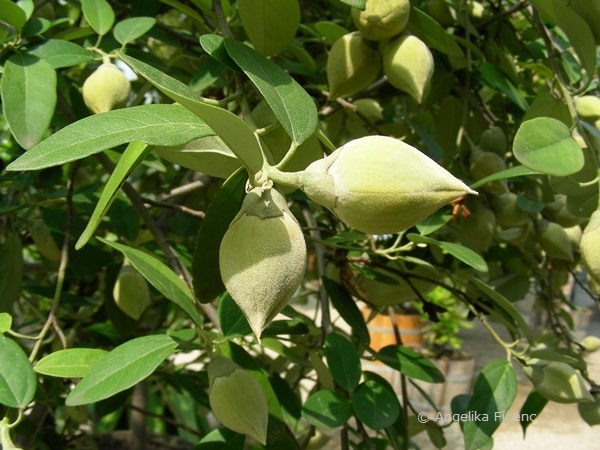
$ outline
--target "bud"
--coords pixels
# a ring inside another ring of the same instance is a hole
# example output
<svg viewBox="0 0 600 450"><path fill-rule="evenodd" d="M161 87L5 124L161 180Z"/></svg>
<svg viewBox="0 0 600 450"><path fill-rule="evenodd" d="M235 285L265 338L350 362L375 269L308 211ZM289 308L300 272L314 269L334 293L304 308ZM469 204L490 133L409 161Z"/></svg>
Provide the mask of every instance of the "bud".
<svg viewBox="0 0 600 450"><path fill-rule="evenodd" d="M368 0L364 12L356 8L352 8L351 15L356 26L363 36L367 39L378 41L389 39L401 33L407 25L409 17L411 4L409 0Z"/></svg>
<svg viewBox="0 0 600 450"><path fill-rule="evenodd" d="M302 189L314 201L328 208L349 226L366 233L373 234L393 233L408 229L449 202L467 193L475 193L462 182L417 149L401 141L386 136L368 136L351 141L328 156L312 163L302 174Z"/></svg>
<svg viewBox="0 0 600 450"><path fill-rule="evenodd" d="M596 210L592 215L587 225L584 230L580 243L580 250L583 263L587 270L589 275L596 283L600 283L600 210Z"/></svg>
<svg viewBox="0 0 600 450"><path fill-rule="evenodd" d="M586 402L578 403L578 411L581 417L588 425L593 426L600 425L600 392L596 392L593 396L595 401L592 403Z"/></svg>
<svg viewBox="0 0 600 450"><path fill-rule="evenodd" d="M356 32L344 35L334 43L329 53L327 61L327 76L330 93L328 98L333 99L340 97L346 97L354 94L368 87L376 78L379 72L380 66L380 57L378 51L372 48L365 42L360 33Z"/></svg>
<svg viewBox="0 0 600 450"><path fill-rule="evenodd" d="M576 111L579 117L583 119L588 121L593 122L600 119L600 97L590 95L578 97L577 96L574 100Z"/></svg>
<svg viewBox="0 0 600 450"><path fill-rule="evenodd" d="M150 291L146 279L132 266L127 261L121 268L113 289L113 297L119 309L132 318L138 321L142 314L150 304Z"/></svg>
<svg viewBox="0 0 600 450"><path fill-rule="evenodd" d="M111 63L104 63L93 73L86 79L83 85L82 92L84 101L87 107L95 114L106 112L124 106L128 99L131 88L129 80L117 66Z"/></svg>
<svg viewBox="0 0 600 450"><path fill-rule="evenodd" d="M600 349L600 338L593 336L590 335L585 337L582 339L581 344L586 352L594 352Z"/></svg>
<svg viewBox="0 0 600 450"><path fill-rule="evenodd" d="M425 43L415 36L411 35L404 35L389 42L382 51L383 65L383 70L389 81L396 88L409 94L419 103L421 103L429 90L430 84L434 69L434 62L433 57L429 49Z"/></svg>
<svg viewBox="0 0 600 450"><path fill-rule="evenodd" d="M539 361L523 367L523 371L529 378L540 395L552 401L559 403L576 403L581 401L588 402L593 401L593 398L589 392L582 376L571 366L565 363L559 362L546 362Z"/></svg>
<svg viewBox="0 0 600 450"><path fill-rule="evenodd" d="M542 249L549 257L564 260L573 261L573 250L571 241L564 228L557 224L540 218L535 224L535 228L538 235L539 242Z"/></svg>
<svg viewBox="0 0 600 450"><path fill-rule="evenodd" d="M300 285L304 274L306 261L306 247L301 228L295 218L287 207L284 196L276 189L266 188L255 188L247 194L240 211L230 225L221 242L219 260L222 280L228 292L244 314L256 336L260 338L262 331L287 303Z"/></svg>
<svg viewBox="0 0 600 450"><path fill-rule="evenodd" d="M209 400L210 406L216 418L225 426L233 431L250 436L264 445L266 444L268 417L268 405L265 393L259 383L254 377L225 357L219 356L208 365L207 369L209 380Z"/></svg>

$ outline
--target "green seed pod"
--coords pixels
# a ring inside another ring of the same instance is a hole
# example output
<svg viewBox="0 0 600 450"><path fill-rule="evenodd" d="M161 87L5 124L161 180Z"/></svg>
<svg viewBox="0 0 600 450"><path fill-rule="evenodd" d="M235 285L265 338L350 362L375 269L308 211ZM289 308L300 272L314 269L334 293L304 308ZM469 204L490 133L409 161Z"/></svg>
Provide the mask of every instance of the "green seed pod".
<svg viewBox="0 0 600 450"><path fill-rule="evenodd" d="M259 337L266 326L288 302L300 285L305 271L306 257L306 247L301 228L295 218L287 207L284 196L275 189L255 188L247 194L240 211L231 223L221 242L219 260L221 275L225 287L247 319L255 335Z"/></svg>
<svg viewBox="0 0 600 450"><path fill-rule="evenodd" d="M49 261L58 262L61 260L61 252L50 232L43 220L38 219L33 222L29 228L29 232L40 254Z"/></svg>
<svg viewBox="0 0 600 450"><path fill-rule="evenodd" d="M380 67L380 56L377 50L370 47L364 40L360 33L354 32L343 36L334 43L329 53L327 61L327 76L329 88L329 99L350 96L368 87L377 77Z"/></svg>
<svg viewBox="0 0 600 450"><path fill-rule="evenodd" d="M482 133L479 142L479 146L483 151L488 152L492 152L497 154L502 157L504 156L508 149L508 141L505 132L499 127L492 127Z"/></svg>
<svg viewBox="0 0 600 450"><path fill-rule="evenodd" d="M225 426L233 431L250 436L264 445L266 444L268 419L268 405L265 393L257 380L251 375L228 359L219 356L208 365L207 370L209 378L209 401L212 411L217 419Z"/></svg>
<svg viewBox="0 0 600 450"><path fill-rule="evenodd" d="M121 268L113 289L113 297L119 309L132 318L138 321L142 314L150 304L150 291L146 279L132 266L127 261Z"/></svg>
<svg viewBox="0 0 600 450"><path fill-rule="evenodd" d="M574 99L576 111L579 117L590 122L594 122L600 118L600 97L589 95L578 97Z"/></svg>
<svg viewBox="0 0 600 450"><path fill-rule="evenodd" d="M496 216L490 209L478 203L473 207L467 205L471 212L469 216L459 220L453 227L457 234L457 238L461 244L474 250L479 252L483 252L489 249L492 244L496 229Z"/></svg>
<svg viewBox="0 0 600 450"><path fill-rule="evenodd" d="M115 65L111 63L104 63L93 73L85 80L82 89L83 98L86 105L94 114L106 112L124 106L128 99L131 89L130 82L120 69Z"/></svg>
<svg viewBox="0 0 600 450"><path fill-rule="evenodd" d="M571 242L564 228L557 224L543 219L536 221L535 226L541 248L551 258L573 261L573 250Z"/></svg>
<svg viewBox="0 0 600 450"><path fill-rule="evenodd" d="M352 8L351 15L356 26L363 36L367 39L378 41L389 39L401 33L407 25L410 13L410 9L411 5L409 0L368 0L364 12L356 8Z"/></svg>
<svg viewBox="0 0 600 450"><path fill-rule="evenodd" d="M554 201L546 204L543 211L544 215L552 221L564 227L569 228L581 224L585 219L570 212L566 205L567 200L567 196L560 194L556 194Z"/></svg>
<svg viewBox="0 0 600 450"><path fill-rule="evenodd" d="M328 208L349 226L366 233L373 234L393 233L408 229L449 202L467 193L475 193L462 182L417 149L401 141L386 136L368 136L351 141L324 158L314 162L302 173L302 189L314 201Z"/></svg>
<svg viewBox="0 0 600 450"><path fill-rule="evenodd" d="M593 336L590 335L585 337L581 340L581 344L586 352L590 352L588 353L594 352L600 349L600 338Z"/></svg>
<svg viewBox="0 0 600 450"><path fill-rule="evenodd" d="M456 19L456 14L453 9L452 11L449 7L445 0L427 0L426 9L428 14L438 22L442 27L447 27L455 23Z"/></svg>
<svg viewBox="0 0 600 450"><path fill-rule="evenodd" d="M581 417L588 425L593 426L600 425L600 393L596 392L593 396L595 402L591 403L586 402L578 403L578 411Z"/></svg>
<svg viewBox="0 0 600 450"><path fill-rule="evenodd" d="M568 227L564 229L567 234L574 250L578 250L580 246L581 238L583 234L582 228L578 226L574 226L572 227Z"/></svg>
<svg viewBox="0 0 600 450"><path fill-rule="evenodd" d="M484 151L476 149L471 153L470 174L474 181L477 181L491 175L506 169L506 164L504 159L496 153ZM506 180L496 180L487 183L480 188L487 192L498 195L506 193L509 191Z"/></svg>
<svg viewBox="0 0 600 450"><path fill-rule="evenodd" d="M550 362L540 361L523 367L523 370L539 393L541 395L549 400L559 403L593 402L594 400L589 391L582 376L571 366L565 363L559 362Z"/></svg>
<svg viewBox="0 0 600 450"><path fill-rule="evenodd" d="M530 219L528 213L517 206L517 195L511 192L500 195L492 197L491 200L491 204L492 208L496 214L497 223L503 227L516 227L524 225L528 223Z"/></svg>
<svg viewBox="0 0 600 450"><path fill-rule="evenodd" d="M588 224L584 229L580 244L580 250L583 263L587 270L590 277L598 284L600 284L600 210L596 210L592 215Z"/></svg>
<svg viewBox="0 0 600 450"><path fill-rule="evenodd" d="M419 103L421 103L429 90L430 84L434 69L434 62L433 57L429 49L425 43L415 36L411 35L404 35L389 42L384 48L382 54L384 72L387 77L390 84L400 90L409 94Z"/></svg>
<svg viewBox="0 0 600 450"><path fill-rule="evenodd" d="M376 122L383 119L383 111L381 106L377 100L370 98L363 98L354 101L353 104L357 109L357 112L361 114L364 118L372 122Z"/></svg>

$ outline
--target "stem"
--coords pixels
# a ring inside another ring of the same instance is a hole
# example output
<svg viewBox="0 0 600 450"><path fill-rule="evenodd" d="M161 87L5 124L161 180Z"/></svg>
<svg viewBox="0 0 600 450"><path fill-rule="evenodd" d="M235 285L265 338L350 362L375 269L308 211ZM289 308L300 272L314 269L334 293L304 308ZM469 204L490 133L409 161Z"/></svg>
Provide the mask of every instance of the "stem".
<svg viewBox="0 0 600 450"><path fill-rule="evenodd" d="M263 171L269 179L271 179L274 183L279 184L284 186L288 186L300 189L303 187L302 178L302 172L284 172L275 167L265 164Z"/></svg>

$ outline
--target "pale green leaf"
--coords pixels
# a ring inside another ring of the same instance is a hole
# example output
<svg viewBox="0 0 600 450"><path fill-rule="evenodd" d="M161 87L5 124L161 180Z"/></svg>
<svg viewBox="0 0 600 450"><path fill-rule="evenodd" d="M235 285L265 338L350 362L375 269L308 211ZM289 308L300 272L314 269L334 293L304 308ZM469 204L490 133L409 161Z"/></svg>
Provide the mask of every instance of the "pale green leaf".
<svg viewBox="0 0 600 450"><path fill-rule="evenodd" d="M113 31L113 35L118 42L124 45L132 42L146 33L156 24L156 19L152 17L135 17L126 19L116 24Z"/></svg>
<svg viewBox="0 0 600 450"><path fill-rule="evenodd" d="M71 391L66 400L67 406L74 406L93 403L103 400L129 388L151 375L156 369L177 347L177 343L167 335L152 335L133 339L117 347L106 355L90 368L87 376Z"/></svg>
<svg viewBox="0 0 600 450"><path fill-rule="evenodd" d="M211 129L185 108L179 105L151 104L110 111L82 119L60 130L10 164L7 170L36 170L66 163L130 142L139 141L151 145L179 145L200 137L213 134Z"/></svg>
<svg viewBox="0 0 600 450"><path fill-rule="evenodd" d="M0 403L11 408L23 409L32 401L37 387L36 377L31 365L25 353L18 344L4 335L0 333Z"/></svg>
<svg viewBox="0 0 600 450"><path fill-rule="evenodd" d="M0 20L8 24L17 30L20 30L25 24L27 20L27 16L26 12L11 0L0 0Z"/></svg>
<svg viewBox="0 0 600 450"><path fill-rule="evenodd" d="M25 149L29 149L41 141L49 126L54 113L57 99L56 88L57 79L55 71L48 62L35 56L26 54L14 54L5 64L0 88L2 98L3 112L12 133L19 144Z"/></svg>
<svg viewBox="0 0 600 450"><path fill-rule="evenodd" d="M82 10L86 19L89 24L97 34L102 35L107 34L114 24L115 14L109 3L105 0L82 0Z"/></svg>
<svg viewBox="0 0 600 450"><path fill-rule="evenodd" d="M515 166L510 168L500 171L481 179L474 183L470 186L472 189L476 189L484 185L489 182L504 179L521 176L528 175L534 175L540 173L524 166Z"/></svg>
<svg viewBox="0 0 600 450"><path fill-rule="evenodd" d="M45 375L66 378L81 378L86 376L89 372L90 368L108 353L106 350L90 348L73 348L71 349L65 349L54 352L41 359L34 367L35 372Z"/></svg>
<svg viewBox="0 0 600 450"><path fill-rule="evenodd" d="M487 264L483 258L479 254L472 250L459 244L451 242L438 241L428 237L412 233L407 235L407 238L413 242L434 245L440 248L466 264L481 272L487 272L488 268Z"/></svg>
<svg viewBox="0 0 600 450"><path fill-rule="evenodd" d="M72 42L58 39L48 39L28 48L29 53L47 61L54 69L70 67L90 62L94 59L93 54L81 46Z"/></svg>
<svg viewBox="0 0 600 450"><path fill-rule="evenodd" d="M12 317L9 313L3 312L1 313L0 314L0 333L4 333L12 328Z"/></svg>

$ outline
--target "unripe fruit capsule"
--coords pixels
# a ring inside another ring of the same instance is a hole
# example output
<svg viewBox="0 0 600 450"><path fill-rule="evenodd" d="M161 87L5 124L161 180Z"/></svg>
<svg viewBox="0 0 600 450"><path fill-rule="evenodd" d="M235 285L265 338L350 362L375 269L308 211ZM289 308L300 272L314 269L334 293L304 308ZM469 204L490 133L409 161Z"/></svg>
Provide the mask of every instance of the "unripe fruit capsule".
<svg viewBox="0 0 600 450"><path fill-rule="evenodd" d="M84 101L87 107L95 114L106 112L124 106L128 99L131 89L130 82L120 69L115 65L111 63L104 63L93 73L85 80L82 89L82 93Z"/></svg>
<svg viewBox="0 0 600 450"><path fill-rule="evenodd" d="M367 39L378 41L389 39L401 33L407 25L410 13L410 0L368 0L364 11L354 8L351 10L352 18L359 31Z"/></svg>
<svg viewBox="0 0 600 450"><path fill-rule="evenodd" d="M600 283L600 210L596 210L592 215L588 224L585 228L580 243L580 250L583 263L587 270L589 275L596 283Z"/></svg>

